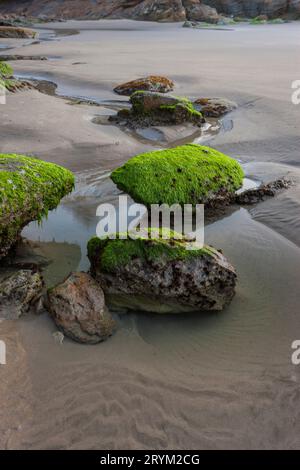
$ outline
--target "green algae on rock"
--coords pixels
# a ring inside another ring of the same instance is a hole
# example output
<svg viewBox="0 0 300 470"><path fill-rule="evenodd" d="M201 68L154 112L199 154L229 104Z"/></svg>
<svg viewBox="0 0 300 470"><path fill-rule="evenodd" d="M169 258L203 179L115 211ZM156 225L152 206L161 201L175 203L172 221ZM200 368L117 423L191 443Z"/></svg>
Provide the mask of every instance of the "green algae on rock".
<svg viewBox="0 0 300 470"><path fill-rule="evenodd" d="M91 262L97 258L97 263L103 271L109 272L127 264L134 258L139 258L145 261L155 261L156 259L173 260L184 260L204 254L213 255L214 249L207 247L196 249L187 249L192 243L176 232L170 230L171 241L162 237L162 233L164 229L157 229L153 228L148 230L146 234L141 233L138 238L132 239L128 235L126 239L120 238L120 234L117 233L115 239L92 237L88 243L88 256Z"/></svg>
<svg viewBox="0 0 300 470"><path fill-rule="evenodd" d="M221 195L232 194L242 186L244 174L243 169L237 161L212 148L195 144L189 144L175 148L151 152L138 155L132 158L121 167L112 172L111 178L119 189L129 194L135 201L146 205L163 203L171 205L175 203L183 204L191 204L208 203Z"/></svg>
<svg viewBox="0 0 300 470"><path fill-rule="evenodd" d="M192 311L211 310L221 310L230 303L235 293L236 277L235 270L222 253L209 246L191 250L189 241L185 239L174 239L175 233L173 231L173 237L169 239L142 237L134 239L120 239L118 234L116 239L106 239L92 238L88 244L88 254L91 264L91 274L100 284L105 293L108 306L115 310L124 309L146 311L158 313L180 313Z"/></svg>
<svg viewBox="0 0 300 470"><path fill-rule="evenodd" d="M132 107L130 110L126 109L122 110L115 116L111 116L109 120L119 123L124 123L128 126L133 128L140 127L147 127L155 125L173 125L187 123L191 123L200 126L206 121L200 112L196 110L192 102L186 98L177 97L171 95L167 96L161 93L145 91L137 91L131 95L130 100Z"/></svg>
<svg viewBox="0 0 300 470"><path fill-rule="evenodd" d="M13 70L11 66L5 62L1 61L0 62L0 78L5 79L12 77L13 73Z"/></svg>
<svg viewBox="0 0 300 470"><path fill-rule="evenodd" d="M11 80L9 79L11 78L13 74L13 70L11 66L5 62L1 61L0 62L0 91L1 93L1 89L7 89Z"/></svg>
<svg viewBox="0 0 300 470"><path fill-rule="evenodd" d="M24 226L34 220L40 220L47 215L48 211L56 208L62 198L72 190L74 186L74 176L70 171L57 165L39 160L35 158L12 154L0 154L0 259L7 254L9 250L16 242Z"/></svg>

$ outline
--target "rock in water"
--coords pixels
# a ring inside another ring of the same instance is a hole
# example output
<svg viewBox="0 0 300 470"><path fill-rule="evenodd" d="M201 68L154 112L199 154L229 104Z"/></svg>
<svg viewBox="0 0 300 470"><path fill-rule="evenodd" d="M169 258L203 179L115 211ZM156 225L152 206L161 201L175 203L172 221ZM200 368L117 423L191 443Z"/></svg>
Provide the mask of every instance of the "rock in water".
<svg viewBox="0 0 300 470"><path fill-rule="evenodd" d="M30 310L31 306L38 300L41 295L43 287L43 280L40 273L29 270L21 270L10 275L0 282L0 318L10 319L10 320L18 318Z"/></svg>
<svg viewBox="0 0 300 470"><path fill-rule="evenodd" d="M171 80L165 77L159 76L149 76L144 78L140 78L117 86L114 90L117 94L130 96L136 91L150 91L163 93L167 93L173 90L175 84Z"/></svg>
<svg viewBox="0 0 300 470"><path fill-rule="evenodd" d="M0 26L0 38L34 38L38 35L36 32L30 29L26 28L11 26Z"/></svg>
<svg viewBox="0 0 300 470"><path fill-rule="evenodd" d="M113 334L116 325L105 305L105 300L103 291L99 285L87 273L71 273L67 279L61 284L48 291L48 309L57 326L65 335L78 342L88 344L95 344L103 341Z"/></svg>
<svg viewBox="0 0 300 470"><path fill-rule="evenodd" d="M142 237L137 239L104 239L94 238L89 241L88 248L88 254L91 264L91 273L103 288L109 306L115 309L126 309L160 313L177 313L204 310L208 311L221 310L230 303L235 294L236 276L235 270L222 254L213 248L206 246L201 249L189 249L190 242L183 240L146 239Z"/></svg>
<svg viewBox="0 0 300 470"><path fill-rule="evenodd" d="M203 115L203 116L207 118L211 117L215 118L219 118L232 111L237 108L237 104L229 100L222 98L200 98L194 101L194 105L199 106L199 110Z"/></svg>
<svg viewBox="0 0 300 470"><path fill-rule="evenodd" d="M132 106L132 110L121 110L117 115L110 118L111 121L121 122L125 121L127 126L134 127L147 127L155 125L173 125L185 123L192 123L196 125L201 126L205 121L201 113L196 110L192 102L185 98L179 98L171 95L167 96L162 94L148 91L137 91L131 95L130 100Z"/></svg>
<svg viewBox="0 0 300 470"><path fill-rule="evenodd" d="M235 160L212 148L195 144L188 144L177 148L150 152L136 156L130 159L121 167L112 172L111 178L119 189L129 194L134 200L147 206L154 204L194 204L212 204L216 199L230 197L243 185L244 172L240 164Z"/></svg>
<svg viewBox="0 0 300 470"><path fill-rule="evenodd" d="M33 220L41 220L43 216L47 215L48 211L56 208L61 199L73 189L74 183L74 177L72 173L66 169L54 164L45 162L37 159L20 155L10 154L0 154L0 259L5 256L18 239L23 227Z"/></svg>

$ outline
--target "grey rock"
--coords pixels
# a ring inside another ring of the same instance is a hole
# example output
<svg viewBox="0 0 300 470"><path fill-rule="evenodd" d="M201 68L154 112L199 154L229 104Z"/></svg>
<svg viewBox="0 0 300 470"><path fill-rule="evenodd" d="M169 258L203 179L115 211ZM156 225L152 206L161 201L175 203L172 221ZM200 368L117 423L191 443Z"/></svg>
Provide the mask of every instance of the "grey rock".
<svg viewBox="0 0 300 470"><path fill-rule="evenodd" d="M34 307L34 304L38 302L42 294L43 288L43 280L40 273L24 269L9 275L3 280L0 283L0 318L11 319L17 319Z"/></svg>
<svg viewBox="0 0 300 470"><path fill-rule="evenodd" d="M197 108L202 113L204 117L210 117L219 118L232 111L237 108L237 104L235 102L222 98L200 98L196 100L195 99L194 104Z"/></svg>
<svg viewBox="0 0 300 470"><path fill-rule="evenodd" d="M223 255L223 254L208 246L207 252L184 259L170 259L163 255L154 259L150 256L135 257L125 264L121 264L108 271L101 268L101 253L96 252L91 257L91 273L103 288L108 305L113 309L125 309L158 313L162 314L221 310L231 302L235 293L236 273L233 267ZM155 245L156 240L147 240L144 247L145 253ZM114 242L108 240L108 244ZM170 241L170 249L173 241Z"/></svg>

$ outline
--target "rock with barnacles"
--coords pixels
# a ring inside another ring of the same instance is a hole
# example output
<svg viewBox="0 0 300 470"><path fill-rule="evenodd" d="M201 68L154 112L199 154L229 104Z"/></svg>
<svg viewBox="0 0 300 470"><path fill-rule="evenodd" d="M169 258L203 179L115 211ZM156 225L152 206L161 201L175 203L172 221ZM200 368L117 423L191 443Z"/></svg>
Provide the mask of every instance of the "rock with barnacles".
<svg viewBox="0 0 300 470"><path fill-rule="evenodd" d="M43 280L41 274L28 269L23 269L6 276L0 283L0 318L9 319L17 319L30 310L36 305L42 294L43 286Z"/></svg>

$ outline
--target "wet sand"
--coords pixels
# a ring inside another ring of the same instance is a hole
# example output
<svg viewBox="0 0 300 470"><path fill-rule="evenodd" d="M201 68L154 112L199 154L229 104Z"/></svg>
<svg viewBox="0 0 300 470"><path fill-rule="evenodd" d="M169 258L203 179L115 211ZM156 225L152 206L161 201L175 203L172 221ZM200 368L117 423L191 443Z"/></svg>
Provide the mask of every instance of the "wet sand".
<svg viewBox="0 0 300 470"><path fill-rule="evenodd" d="M299 368L291 364L291 343L300 336L299 300L300 256L299 213L300 206L299 107L291 103L291 82L299 78L298 61L299 23L258 26L239 26L233 31L189 30L175 24L134 23L126 20L53 24L43 30L40 44L29 45L24 41L0 41L0 45L13 46L9 53L58 57L48 61L18 61L13 63L17 75L51 80L58 84L57 94L87 98L99 101L104 106L71 105L64 99L31 91L9 95L7 105L1 109L0 133L1 151L34 154L46 160L63 164L77 173L77 188L40 227L33 223L24 230L24 236L36 242L35 252L53 261L44 269L48 286L59 281L72 269L87 269L86 242L96 229L95 209L101 202L115 200L118 192L109 179L110 170L138 152L159 147L159 143L140 139L113 126L92 123L93 117L110 112L105 103L121 99L111 92L114 86L124 81L151 73L167 75L176 82L176 94L189 97L220 96L237 102L240 108L225 119L221 131L205 137L205 142L240 160L250 178L265 181L286 175L294 180L294 187L276 197L252 208L239 210L206 227L206 242L221 248L237 268L239 279L236 297L229 308L221 314L199 314L163 317L138 313L119 318L120 327L116 335L106 343L93 347L82 346L67 340L61 345L55 343L52 334L56 328L46 314L39 317L27 316L17 322L0 322L0 338L8 343L8 364L0 368L0 448L103 449L141 448L145 449L299 448ZM53 36L52 28L80 30L80 34Z"/></svg>

